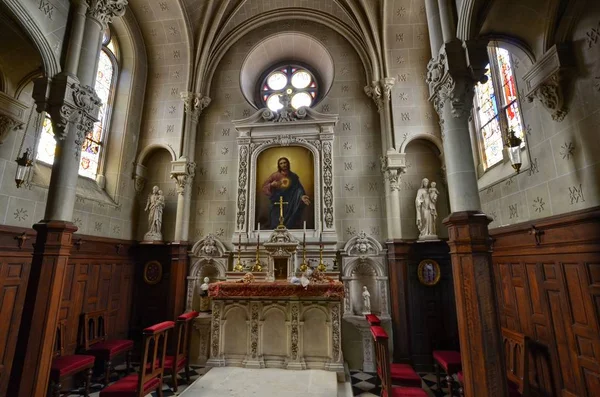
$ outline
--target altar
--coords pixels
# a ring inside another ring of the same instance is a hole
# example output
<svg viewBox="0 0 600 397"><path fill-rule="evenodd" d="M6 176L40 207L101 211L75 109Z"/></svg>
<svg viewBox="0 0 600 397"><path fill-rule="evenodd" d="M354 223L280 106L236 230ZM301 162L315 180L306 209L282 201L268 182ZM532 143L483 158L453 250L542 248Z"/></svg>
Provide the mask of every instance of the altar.
<svg viewBox="0 0 600 397"><path fill-rule="evenodd" d="M306 288L286 281L262 282L255 282L250 283L238 282L218 282L210 285L209 294L212 300L212 309L210 357L206 365L215 366L239 366L247 368L318 369L336 372L339 380L344 378L344 362L341 343L341 321L344 290L343 284L337 281L320 284L310 284Z"/></svg>

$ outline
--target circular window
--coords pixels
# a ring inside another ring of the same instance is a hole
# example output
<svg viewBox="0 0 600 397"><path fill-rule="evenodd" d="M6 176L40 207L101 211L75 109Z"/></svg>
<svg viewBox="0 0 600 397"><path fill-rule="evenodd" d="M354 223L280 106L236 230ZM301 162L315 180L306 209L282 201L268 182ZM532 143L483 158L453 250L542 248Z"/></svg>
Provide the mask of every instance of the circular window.
<svg viewBox="0 0 600 397"><path fill-rule="evenodd" d="M291 106L295 109L302 107L309 107L314 103L318 93L318 86L317 81L312 73L304 67L293 65L287 65L271 70L264 79L260 87L260 97L264 106L275 112L279 111L284 106L280 101L280 95L288 95L291 99Z"/></svg>

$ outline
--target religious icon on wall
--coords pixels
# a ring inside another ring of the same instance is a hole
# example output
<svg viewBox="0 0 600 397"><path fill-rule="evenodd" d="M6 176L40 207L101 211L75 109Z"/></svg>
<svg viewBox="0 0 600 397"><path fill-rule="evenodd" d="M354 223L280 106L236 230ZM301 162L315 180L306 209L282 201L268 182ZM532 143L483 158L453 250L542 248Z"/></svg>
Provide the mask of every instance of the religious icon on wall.
<svg viewBox="0 0 600 397"><path fill-rule="evenodd" d="M312 152L304 147L296 146L268 148L258 156L257 161L255 228L260 224L262 229L274 229L279 225L280 211L280 200L284 201L283 208L283 224L289 229L302 229L305 221L308 229L314 228L314 165Z"/></svg>
<svg viewBox="0 0 600 397"><path fill-rule="evenodd" d="M425 260L421 261L418 267L418 277L420 282L425 285L430 286L436 285L439 282L441 275L439 264L435 261L430 259Z"/></svg>

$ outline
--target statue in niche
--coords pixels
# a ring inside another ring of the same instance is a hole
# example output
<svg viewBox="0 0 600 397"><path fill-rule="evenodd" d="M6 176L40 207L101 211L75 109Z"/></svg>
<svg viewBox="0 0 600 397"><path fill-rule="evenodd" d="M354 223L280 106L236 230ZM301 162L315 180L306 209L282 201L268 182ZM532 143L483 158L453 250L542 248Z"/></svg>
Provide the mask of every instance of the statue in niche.
<svg viewBox="0 0 600 397"><path fill-rule="evenodd" d="M304 188L297 174L291 171L290 160L286 157L282 157L277 160L277 166L278 170L269 176L262 186L262 192L268 197L271 204L269 215L269 229L275 229L279 224L280 209L278 205L281 197L286 204L283 212L284 216L283 224L289 229L294 228L298 228L304 213L304 208L311 205L311 201Z"/></svg>
<svg viewBox="0 0 600 397"><path fill-rule="evenodd" d="M210 298L208 295L209 284L210 280L209 277L204 277L203 282L200 287L200 311L203 312L207 312L211 310L210 305Z"/></svg>
<svg viewBox="0 0 600 397"><path fill-rule="evenodd" d="M419 189L418 189L415 201L416 211L416 223L420 233L419 235L419 239L437 239L435 221L437 218L437 213L435 207L439 193L433 181L431 188L429 186L429 180L424 178Z"/></svg>
<svg viewBox="0 0 600 397"><path fill-rule="evenodd" d="M371 310L370 293L368 290L367 286L363 286L362 299L363 297L363 307L362 314L364 315L371 314Z"/></svg>
<svg viewBox="0 0 600 397"><path fill-rule="evenodd" d="M148 213L148 223L149 231L144 235L144 240L153 241L162 241L162 234L161 230L162 226L162 222L163 210L165 206L165 198L162 191L158 186L154 186L148 197L145 209Z"/></svg>

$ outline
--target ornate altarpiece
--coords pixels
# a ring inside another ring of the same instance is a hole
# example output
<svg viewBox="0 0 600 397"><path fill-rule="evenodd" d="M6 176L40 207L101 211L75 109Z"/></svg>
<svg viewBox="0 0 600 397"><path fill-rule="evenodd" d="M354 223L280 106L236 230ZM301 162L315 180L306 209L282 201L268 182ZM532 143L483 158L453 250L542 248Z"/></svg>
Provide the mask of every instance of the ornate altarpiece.
<svg viewBox="0 0 600 397"><path fill-rule="evenodd" d="M256 249L256 240L259 233L261 243L261 259L267 258L267 274L273 274L275 270L275 258L287 258L287 276L293 275L300 263L300 247L303 236L303 230L295 229L286 231L287 238L281 246L276 246L281 240L279 233L261 228L260 233L256 227L256 210L257 202L255 193L257 189L257 160L262 152L271 148L297 146L311 151L314 162L314 196L312 200L314 207L314 228L306 230L307 260L319 259L319 243L321 239L324 247L323 260L328 269L333 269L335 262L336 244L338 240L334 216L334 193L333 160L334 128L338 120L338 116L319 113L309 108L302 108L294 113L274 113L267 109L262 109L245 119L232 121L237 130L238 154L238 176L236 222L232 243L235 247L240 240L244 247L242 255L246 262L253 260Z"/></svg>

